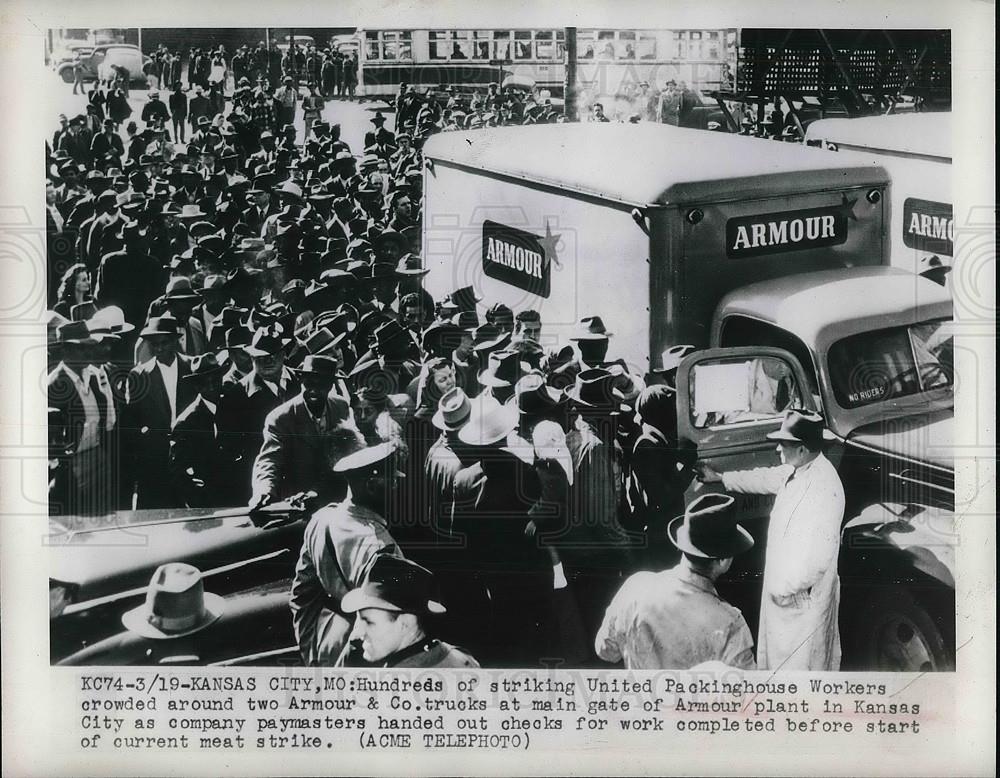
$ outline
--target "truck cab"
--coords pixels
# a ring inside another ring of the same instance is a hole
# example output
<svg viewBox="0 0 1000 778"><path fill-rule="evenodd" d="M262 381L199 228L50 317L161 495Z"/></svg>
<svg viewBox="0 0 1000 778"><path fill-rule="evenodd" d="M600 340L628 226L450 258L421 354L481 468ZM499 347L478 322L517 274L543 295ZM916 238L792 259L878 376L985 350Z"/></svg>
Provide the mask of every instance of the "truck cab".
<svg viewBox="0 0 1000 778"><path fill-rule="evenodd" d="M953 409L953 336L951 295L938 284L898 269L881 267L802 274L750 285L726 294L713 317L710 348L687 357L678 373L678 425L680 436L696 444L698 457L721 471L778 465L777 449L765 436L779 427L784 410L795 405L823 412L831 435L825 454L839 470L847 498L841 557L842 601L853 605L842 613L845 666L918 671L949 669L954 666L954 475L950 459ZM746 496L738 503L745 526L762 539L771 501ZM746 567L761 570L763 559L752 559Z"/></svg>

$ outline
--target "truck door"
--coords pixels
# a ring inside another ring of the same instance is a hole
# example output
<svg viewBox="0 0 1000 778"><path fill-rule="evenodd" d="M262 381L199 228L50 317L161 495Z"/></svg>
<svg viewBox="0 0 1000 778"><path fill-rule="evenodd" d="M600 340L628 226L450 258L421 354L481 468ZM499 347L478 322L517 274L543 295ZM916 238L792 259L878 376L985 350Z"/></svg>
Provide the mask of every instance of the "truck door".
<svg viewBox="0 0 1000 778"><path fill-rule="evenodd" d="M693 444L698 459L720 472L780 465L776 443L765 436L780 427L785 411L793 407L816 410L803 367L789 351L772 347L754 346L702 350L689 355L679 366L677 381L677 410L679 439L683 444ZM734 559L730 572L720 580L717 589L722 596L741 610L756 635L768 518L774 497L755 495L735 495L739 520L755 539L754 549ZM724 491L721 484L703 484L695 480L686 495L686 503L699 494Z"/></svg>

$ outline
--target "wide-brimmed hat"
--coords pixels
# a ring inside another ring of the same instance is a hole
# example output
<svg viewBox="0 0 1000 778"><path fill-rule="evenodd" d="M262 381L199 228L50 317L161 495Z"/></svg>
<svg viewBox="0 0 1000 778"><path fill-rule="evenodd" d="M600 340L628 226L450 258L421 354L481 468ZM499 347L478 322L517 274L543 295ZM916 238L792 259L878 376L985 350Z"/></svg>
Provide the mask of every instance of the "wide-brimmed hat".
<svg viewBox="0 0 1000 778"><path fill-rule="evenodd" d="M144 328L140 333L140 337L146 338L160 336L167 336L179 338L181 333L177 319L166 313L165 315L156 317L151 317Z"/></svg>
<svg viewBox="0 0 1000 778"><path fill-rule="evenodd" d="M541 420L533 427L531 435L535 458L539 460L555 461L561 468L565 474L569 485L573 485L574 477L574 470L572 456L567 445L565 431L559 424L550 420Z"/></svg>
<svg viewBox="0 0 1000 778"><path fill-rule="evenodd" d="M481 302L483 298L478 295L473 286L466 286L453 291L448 295L448 299L457 307L459 311L475 311L477 303Z"/></svg>
<svg viewBox="0 0 1000 778"><path fill-rule="evenodd" d="M387 554L376 555L364 585L348 592L341 600L341 609L346 613L354 613L367 607L399 613L428 614L440 614L446 612L445 606L433 598L434 579L430 571L408 560Z"/></svg>
<svg viewBox="0 0 1000 778"><path fill-rule="evenodd" d="M479 446L488 446L504 440L516 428L518 420L517 408L512 404L501 404L490 398L480 396L473 401L468 421L459 431L459 439L468 445Z"/></svg>
<svg viewBox="0 0 1000 778"><path fill-rule="evenodd" d="M430 271L424 264L422 258L416 254L410 253L401 257L395 268L396 275L407 277L421 277L427 275Z"/></svg>
<svg viewBox="0 0 1000 778"><path fill-rule="evenodd" d="M196 291L201 295L216 293L224 293L228 291L227 281L226 277L220 274L213 274L205 277L202 284L201 288Z"/></svg>
<svg viewBox="0 0 1000 778"><path fill-rule="evenodd" d="M96 311L89 321L88 326L93 335L106 335L119 336L135 330L133 325L125 321L123 311L119 306L110 305Z"/></svg>
<svg viewBox="0 0 1000 778"><path fill-rule="evenodd" d="M668 526L668 537L679 550L693 556L712 559L726 559L749 550L754 544L752 536L738 524L734 498L728 495L713 493L699 496L688 505L684 514L673 519Z"/></svg>
<svg viewBox="0 0 1000 778"><path fill-rule="evenodd" d="M168 300L196 300L200 299L200 295L195 291L189 278L185 276L175 276L169 280L165 291L164 298Z"/></svg>
<svg viewBox="0 0 1000 778"><path fill-rule="evenodd" d="M600 316L589 316L581 319L574 334L569 339L574 341L585 340L600 340L610 338L613 334L607 331L603 321Z"/></svg>
<svg viewBox="0 0 1000 778"><path fill-rule="evenodd" d="M333 467L334 472L342 473L375 474L386 469L389 465L395 466L394 458L400 453L399 444L390 441L361 449L340 459ZM399 477L405 477L405 474L397 470L395 474Z"/></svg>
<svg viewBox="0 0 1000 778"><path fill-rule="evenodd" d="M190 372L181 378L187 380L203 378L214 373L220 372L226 369L215 354L211 353L205 353L192 358L190 365Z"/></svg>
<svg viewBox="0 0 1000 778"><path fill-rule="evenodd" d="M331 357L319 354L309 354L304 359L301 366L297 368L290 368L290 370L299 376L311 375L326 378L332 382L341 374L338 361Z"/></svg>
<svg viewBox="0 0 1000 778"><path fill-rule="evenodd" d="M565 395L547 384L543 375L537 372L525 374L515 385L515 393L519 413L528 416L548 416L553 414L563 407L565 400Z"/></svg>
<svg viewBox="0 0 1000 778"><path fill-rule="evenodd" d="M454 387L443 394L439 401L438 408L431 420L433 426L443 431L455 431L461 428L469 419L472 406L468 397L461 387Z"/></svg>
<svg viewBox="0 0 1000 778"><path fill-rule="evenodd" d="M566 389L565 393L568 398L579 404L590 407L611 408L615 411L619 409L624 396L614 385L615 376L610 372L602 368L584 370L577 374L574 384Z"/></svg>
<svg viewBox="0 0 1000 778"><path fill-rule="evenodd" d="M825 421L822 415L814 411L802 409L789 409L786 413L779 430L767 434L766 437L771 440L784 441L803 444L812 447L818 446L823 440L825 429Z"/></svg>
<svg viewBox="0 0 1000 778"><path fill-rule="evenodd" d="M122 624L129 631L152 639L170 639L192 634L208 626L221 617L225 609L225 600L220 596L205 592L201 574L197 568L185 563L174 562L159 566L152 576L144 603L122 615Z"/></svg>
<svg viewBox="0 0 1000 778"><path fill-rule="evenodd" d="M473 337L473 349L476 351L488 351L506 344L511 338L511 332L502 332L493 324L485 323L476 328Z"/></svg>
<svg viewBox="0 0 1000 778"><path fill-rule="evenodd" d="M97 339L92 336L92 333L86 321L81 320L79 321L69 321L60 325L56 331L56 342L61 345L87 345L95 343Z"/></svg>
<svg viewBox="0 0 1000 778"><path fill-rule="evenodd" d="M372 243L373 247L377 249L386 244L394 244L404 250L408 245L408 241L401 233L391 229L386 229L373 239Z"/></svg>
<svg viewBox="0 0 1000 778"><path fill-rule="evenodd" d="M249 346L245 347L246 352L253 357L271 356L281 352L292 340L283 337L280 330L274 326L267 326L256 331Z"/></svg>
<svg viewBox="0 0 1000 778"><path fill-rule="evenodd" d="M691 352L696 351L696 346L684 344L671 346L667 348L661 353L660 362L650 370L654 373L665 373L677 368L686 356Z"/></svg>
<svg viewBox="0 0 1000 778"><path fill-rule="evenodd" d="M490 352L487 367L478 374L478 382L485 387L511 387L515 385L529 368L521 362L519 352L511 350Z"/></svg>
<svg viewBox="0 0 1000 778"><path fill-rule="evenodd" d="M182 206L180 213L176 216L180 219L203 218L208 215L201 210L200 206L196 204L186 204Z"/></svg>

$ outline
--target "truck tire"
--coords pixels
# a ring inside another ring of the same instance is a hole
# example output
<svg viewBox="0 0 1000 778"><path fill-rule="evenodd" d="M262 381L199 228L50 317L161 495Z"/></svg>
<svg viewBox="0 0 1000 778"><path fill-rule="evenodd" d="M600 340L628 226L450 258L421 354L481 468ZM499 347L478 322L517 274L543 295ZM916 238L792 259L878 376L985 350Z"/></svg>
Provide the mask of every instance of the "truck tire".
<svg viewBox="0 0 1000 778"><path fill-rule="evenodd" d="M945 634L925 607L907 590L901 587L894 587L875 593L854 622L853 655L860 669L867 671L912 672L954 671L954 657ZM948 613L954 614L953 606Z"/></svg>
<svg viewBox="0 0 1000 778"><path fill-rule="evenodd" d="M72 67L64 67L59 70L59 74L64 83L71 84L74 82L74 75Z"/></svg>

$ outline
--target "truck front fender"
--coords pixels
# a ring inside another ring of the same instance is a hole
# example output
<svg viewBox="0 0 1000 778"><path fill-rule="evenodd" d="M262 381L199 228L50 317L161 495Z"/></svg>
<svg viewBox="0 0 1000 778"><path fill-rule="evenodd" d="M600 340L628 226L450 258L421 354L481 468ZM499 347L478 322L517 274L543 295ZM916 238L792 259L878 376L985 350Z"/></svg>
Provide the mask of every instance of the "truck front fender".
<svg viewBox="0 0 1000 778"><path fill-rule="evenodd" d="M868 506L859 514L846 523L842 531L842 556L869 559L880 552L893 552L897 559L902 559L914 569L950 588L955 589L955 552L957 544L953 512L939 508L920 505L908 505L889 503L877 503Z"/></svg>

